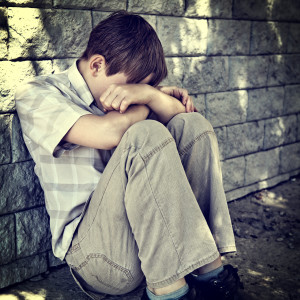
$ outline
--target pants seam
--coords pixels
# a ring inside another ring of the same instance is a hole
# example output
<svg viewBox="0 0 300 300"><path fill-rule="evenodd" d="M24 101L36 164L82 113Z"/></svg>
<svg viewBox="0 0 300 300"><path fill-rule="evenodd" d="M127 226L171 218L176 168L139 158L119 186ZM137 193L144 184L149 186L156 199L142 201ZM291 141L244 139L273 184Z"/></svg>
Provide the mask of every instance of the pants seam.
<svg viewBox="0 0 300 300"><path fill-rule="evenodd" d="M197 136L190 142L181 150L179 151L179 155L182 156L187 153L190 149L197 141L201 140L201 139L209 134L211 134L215 136L215 132L213 131L207 131Z"/></svg>
<svg viewBox="0 0 300 300"><path fill-rule="evenodd" d="M142 159L144 163L144 166L147 177L147 178L152 195L157 207L158 207L159 211L161 215L165 225L170 237L176 253L178 258L179 262L182 263L178 250L174 241L174 239L170 229L169 228L168 223L167 225L166 219L155 196L153 189L151 185L147 170L146 166L146 162L143 160L143 156ZM147 158L152 157L150 156L146 158L149 159ZM157 152L158 151L154 152L157 153ZM163 148L162 146L161 149ZM165 145L167 145L166 143Z"/></svg>
<svg viewBox="0 0 300 300"><path fill-rule="evenodd" d="M175 142L173 138L174 137L169 137L169 138L165 140L151 150L151 151L144 155L141 154L141 157L145 164L154 154L156 154L157 153L170 143L173 142Z"/></svg>

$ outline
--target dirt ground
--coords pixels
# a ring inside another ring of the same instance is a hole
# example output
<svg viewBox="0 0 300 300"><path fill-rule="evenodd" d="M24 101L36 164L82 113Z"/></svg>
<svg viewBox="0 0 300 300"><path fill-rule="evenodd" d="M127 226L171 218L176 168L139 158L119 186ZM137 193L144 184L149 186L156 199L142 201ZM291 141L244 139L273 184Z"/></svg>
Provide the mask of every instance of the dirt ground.
<svg viewBox="0 0 300 300"><path fill-rule="evenodd" d="M245 287L244 292L244 300L295 300L300 299L300 278L299 274L300 262L300 176L271 189L265 190L229 203L229 207L233 223L238 251L235 255L229 254L224 257L224 263L230 263L239 269L239 273ZM75 284L66 266L53 270L43 275L5 289L0 290L0 300L40 300L44 299L51 300L80 300L89 299ZM106 299L140 300L141 290L119 297L109 297Z"/></svg>

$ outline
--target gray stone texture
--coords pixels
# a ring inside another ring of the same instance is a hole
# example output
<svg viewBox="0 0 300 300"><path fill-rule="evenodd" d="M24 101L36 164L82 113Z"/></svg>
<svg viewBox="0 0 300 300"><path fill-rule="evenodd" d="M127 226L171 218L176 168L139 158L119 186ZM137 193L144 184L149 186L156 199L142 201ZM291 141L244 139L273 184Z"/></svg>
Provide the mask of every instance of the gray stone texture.
<svg viewBox="0 0 300 300"><path fill-rule="evenodd" d="M273 117L279 116L283 114L284 94L284 87L275 87L273 88L267 88L248 90L248 104L247 119L248 121L253 120L258 120Z"/></svg>
<svg viewBox="0 0 300 300"><path fill-rule="evenodd" d="M279 20L283 21L287 20L294 21L300 21L300 4L298 0L275 1L271 1L243 0L235 0L233 7L233 17L238 19L269 20Z"/></svg>
<svg viewBox="0 0 300 300"><path fill-rule="evenodd" d="M267 56L238 56L234 57L229 57L230 72L229 73L229 88L234 89L254 88L265 87L267 82L268 71L269 57Z"/></svg>
<svg viewBox="0 0 300 300"><path fill-rule="evenodd" d="M65 261L61 261L61 260L54 256L52 250L48 252L48 257L49 265L50 269L51 267L55 267L60 266L66 264L66 262Z"/></svg>
<svg viewBox="0 0 300 300"><path fill-rule="evenodd" d="M271 22L253 22L252 27L252 36L251 41L250 54L266 54L285 53L287 50L288 38L289 34L289 23Z"/></svg>
<svg viewBox="0 0 300 300"><path fill-rule="evenodd" d="M44 204L44 195L39 183L38 179L34 173L34 164L32 160L27 162L12 164L8 164L0 166L0 215L29 208Z"/></svg>
<svg viewBox="0 0 300 300"><path fill-rule="evenodd" d="M201 20L184 18L174 17L157 17L157 32L162 44L164 49L165 55L197 55L206 54L207 46L207 20Z"/></svg>
<svg viewBox="0 0 300 300"><path fill-rule="evenodd" d="M265 130L264 149L267 149L280 146L281 145L295 142L297 137L297 115L289 115L291 116L282 117L271 119L265 121Z"/></svg>
<svg viewBox="0 0 300 300"><path fill-rule="evenodd" d="M0 265L2 265L10 262L16 258L15 243L15 227L14 216L12 215L9 215L5 216L1 216L0 219L0 237L1 235L0 244Z"/></svg>
<svg viewBox="0 0 300 300"><path fill-rule="evenodd" d="M9 5L32 7L43 7L43 8L47 7L51 7L52 5L52 0L5 0L5 2Z"/></svg>
<svg viewBox="0 0 300 300"><path fill-rule="evenodd" d="M297 141L300 141L300 112L297 116Z"/></svg>
<svg viewBox="0 0 300 300"><path fill-rule="evenodd" d="M259 121L257 122L251 122L237 125L229 126L227 129L227 145L226 158L238 156L255 152L259 151L263 148L264 132L264 121Z"/></svg>
<svg viewBox="0 0 300 300"><path fill-rule="evenodd" d="M219 20L213 19L208 21L208 32L207 51L207 55L245 55L249 54L250 40L250 27L251 23L247 21L223 20Z"/></svg>
<svg viewBox="0 0 300 300"><path fill-rule="evenodd" d="M199 94L197 95L193 95L191 96L193 100L194 105L200 114L202 114L205 118L206 116L206 112L205 95L203 94Z"/></svg>
<svg viewBox="0 0 300 300"><path fill-rule="evenodd" d="M217 137L218 143L219 148L220 160L222 160L225 158L226 154L227 136L227 127L225 126L223 127L215 128L214 130Z"/></svg>
<svg viewBox="0 0 300 300"><path fill-rule="evenodd" d="M242 187L244 183L245 165L245 159L242 155L242 157L232 158L234 159L229 159L223 162L222 165L223 180L224 186L225 191L228 191Z"/></svg>
<svg viewBox="0 0 300 300"><path fill-rule="evenodd" d="M70 67L76 60L77 59L56 59L52 61L53 74L54 73L58 73L64 71Z"/></svg>
<svg viewBox="0 0 300 300"><path fill-rule="evenodd" d="M186 0L186 10L185 14L186 16L195 17L208 17L231 18L232 14L232 0Z"/></svg>
<svg viewBox="0 0 300 300"><path fill-rule="evenodd" d="M49 219L45 207L40 207L16 213L16 223L17 257L19 258L28 256L33 254L42 252L51 249L51 236L50 232Z"/></svg>
<svg viewBox="0 0 300 300"><path fill-rule="evenodd" d="M47 271L47 258L46 253L40 254L18 260L6 265L0 266L0 288L2 288L18 282L20 282L37 275Z"/></svg>
<svg viewBox="0 0 300 300"><path fill-rule="evenodd" d="M117 10L125 10L126 8L126 0L108 0L110 1L104 0L79 0L81 1L75 0L54 0L53 3L54 7L61 8L74 8L81 9L79 8L88 9L100 9L112 11Z"/></svg>
<svg viewBox="0 0 300 300"><path fill-rule="evenodd" d="M55 10L27 8L8 8L8 22L10 35L9 54L9 59L28 58L46 58L55 57L59 58L72 57L78 57L85 48L92 26L91 17L91 13L87 11L69 10Z"/></svg>
<svg viewBox="0 0 300 300"><path fill-rule="evenodd" d="M291 84L295 84L300 82L300 67L296 67L300 65L300 55L274 55L270 57L269 64L268 80L267 84L268 86L277 85Z"/></svg>
<svg viewBox="0 0 300 300"><path fill-rule="evenodd" d="M7 9L5 8L0 7L0 59L5 59L7 56L7 50L8 34L7 15Z"/></svg>
<svg viewBox="0 0 300 300"><path fill-rule="evenodd" d="M183 0L167 0L163 1L159 0L129 0L128 5L128 11L134 12L137 13L143 13L169 15L182 15L184 12L185 5L185 1Z"/></svg>
<svg viewBox="0 0 300 300"><path fill-rule="evenodd" d="M252 154L245 156L246 161L245 184L246 185L261 181L270 178L274 177L279 174L279 162L280 164L279 153L280 153L279 148L271 150Z"/></svg>
<svg viewBox="0 0 300 300"><path fill-rule="evenodd" d="M290 53L299 53L300 51L300 24L294 23L296 24L290 24L289 38L288 43L287 52Z"/></svg>
<svg viewBox="0 0 300 300"><path fill-rule="evenodd" d="M37 75L50 74L52 70L51 62L49 59L44 61L24 61L18 62L4 61L0 61L0 112L4 113L7 112L11 112L15 111L15 105L14 96L16 88L20 85L25 81Z"/></svg>
<svg viewBox="0 0 300 300"><path fill-rule="evenodd" d="M184 87L190 91L190 93L200 93L213 92L224 91L228 86L228 57L215 57L186 57L182 58L183 65L179 66L183 71L182 83Z"/></svg>
<svg viewBox="0 0 300 300"><path fill-rule="evenodd" d="M229 92L206 94L206 115L207 119L211 122L214 127L233 124L242 123L246 121L247 114L248 98L247 91L242 91Z"/></svg>
<svg viewBox="0 0 300 300"><path fill-rule="evenodd" d="M5 114L1 115L0 113L0 164L6 164L11 162L12 157L11 148L10 133L11 115L9 114Z"/></svg>
<svg viewBox="0 0 300 300"><path fill-rule="evenodd" d="M168 70L168 77L160 84L163 85L174 85L178 87L183 87L182 81L183 79L183 75L185 71L183 66L184 62L183 58L181 57L174 57L170 58L166 58L166 62ZM189 93L193 93L193 91L191 90L187 87L184 88L188 89ZM194 94L198 93L194 92Z"/></svg>
<svg viewBox="0 0 300 300"><path fill-rule="evenodd" d="M288 114L291 113L295 113L300 112L300 85L295 85L291 86L286 86L285 89L284 109L284 112Z"/></svg>
<svg viewBox="0 0 300 300"><path fill-rule="evenodd" d="M12 116L11 135L11 139L12 159L12 163L18 162L27 161L31 159L31 157L25 144L23 139L21 127L19 118L18 118L17 114L13 114Z"/></svg>
<svg viewBox="0 0 300 300"><path fill-rule="evenodd" d="M299 169L300 167L300 143L294 143L296 144L292 144L284 146L283 146L281 150L280 161L280 169L281 173L284 173Z"/></svg>

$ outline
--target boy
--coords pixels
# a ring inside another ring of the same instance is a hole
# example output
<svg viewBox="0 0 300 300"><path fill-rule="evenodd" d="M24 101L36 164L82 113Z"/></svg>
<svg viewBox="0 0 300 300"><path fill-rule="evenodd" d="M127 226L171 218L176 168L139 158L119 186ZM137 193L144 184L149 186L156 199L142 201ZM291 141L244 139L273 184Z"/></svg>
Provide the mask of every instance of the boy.
<svg viewBox="0 0 300 300"><path fill-rule="evenodd" d="M45 194L46 206L50 218L53 252L59 258L66 261L76 282L92 298L101 299L107 294L120 295L133 290L146 278L147 288L143 298L148 299L235 299L240 284L236 269L229 265L223 267L219 253L235 252L235 243L226 201L223 189L216 137L210 124L200 114L196 113L191 99L185 90L174 87L157 87L168 74L161 44L153 28L142 17L122 11L113 14L93 29L86 49L81 58L68 70L57 75L41 76L21 87L16 94L16 103L26 144L36 164L35 170Z"/></svg>

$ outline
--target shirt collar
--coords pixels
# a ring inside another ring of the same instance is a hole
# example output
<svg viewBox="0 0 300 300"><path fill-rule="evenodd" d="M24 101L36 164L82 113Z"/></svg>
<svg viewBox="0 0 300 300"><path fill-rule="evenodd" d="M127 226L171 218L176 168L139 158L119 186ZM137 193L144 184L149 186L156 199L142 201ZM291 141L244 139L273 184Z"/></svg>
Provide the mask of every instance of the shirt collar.
<svg viewBox="0 0 300 300"><path fill-rule="evenodd" d="M77 65L77 61L75 61L72 66L68 69L68 77L72 86L75 90L80 98L89 106L93 103L94 99L92 95L86 82L79 71Z"/></svg>

